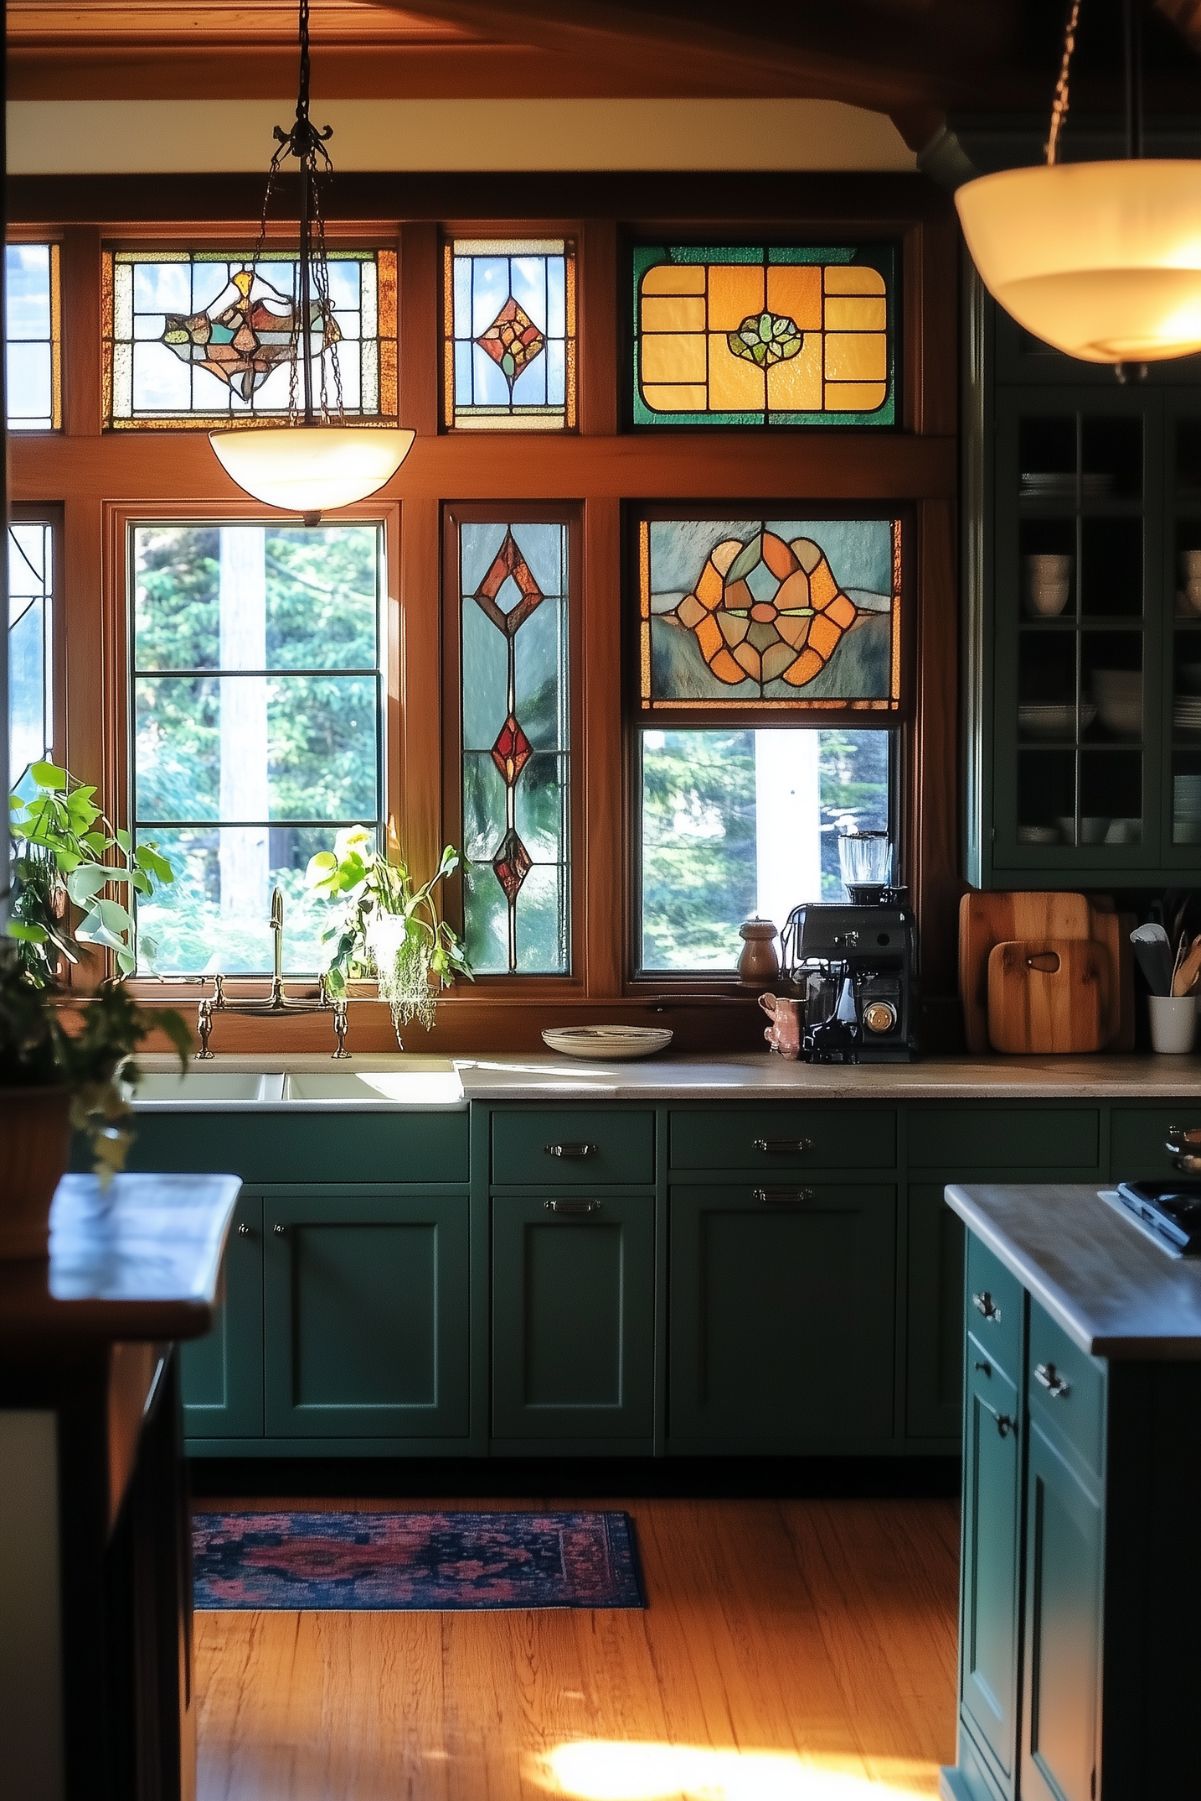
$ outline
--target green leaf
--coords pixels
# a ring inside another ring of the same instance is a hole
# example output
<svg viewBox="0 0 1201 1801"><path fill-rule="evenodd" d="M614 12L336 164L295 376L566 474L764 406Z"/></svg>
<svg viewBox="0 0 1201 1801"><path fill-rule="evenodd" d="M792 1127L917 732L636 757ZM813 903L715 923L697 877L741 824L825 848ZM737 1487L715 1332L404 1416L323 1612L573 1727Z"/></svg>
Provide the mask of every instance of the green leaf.
<svg viewBox="0 0 1201 1801"><path fill-rule="evenodd" d="M69 897L77 905L86 907L97 893L103 889L110 877L110 872L101 864L82 864L68 874L66 886Z"/></svg>
<svg viewBox="0 0 1201 1801"><path fill-rule="evenodd" d="M104 925L111 931L117 933L127 933L132 929L133 923L131 916L127 909L118 902L110 899L98 898L93 902L93 911L98 914Z"/></svg>
<svg viewBox="0 0 1201 1801"><path fill-rule="evenodd" d="M38 923L13 919L6 924L7 935L12 939L31 944L40 944L48 942L49 935L45 928Z"/></svg>
<svg viewBox="0 0 1201 1801"><path fill-rule="evenodd" d="M136 965L136 959L132 951L126 948L117 949L116 956L117 963L124 977L132 974Z"/></svg>
<svg viewBox="0 0 1201 1801"><path fill-rule="evenodd" d="M128 855L132 849L132 840L128 831L119 828L114 831L115 842L122 851Z"/></svg>
<svg viewBox="0 0 1201 1801"><path fill-rule="evenodd" d="M29 773L39 788L54 791L66 790L68 783L67 770L47 760L38 760L31 764Z"/></svg>
<svg viewBox="0 0 1201 1801"><path fill-rule="evenodd" d="M137 868L163 884L170 884L174 879L174 869L169 860L165 857L150 843L140 843L135 851L135 861Z"/></svg>

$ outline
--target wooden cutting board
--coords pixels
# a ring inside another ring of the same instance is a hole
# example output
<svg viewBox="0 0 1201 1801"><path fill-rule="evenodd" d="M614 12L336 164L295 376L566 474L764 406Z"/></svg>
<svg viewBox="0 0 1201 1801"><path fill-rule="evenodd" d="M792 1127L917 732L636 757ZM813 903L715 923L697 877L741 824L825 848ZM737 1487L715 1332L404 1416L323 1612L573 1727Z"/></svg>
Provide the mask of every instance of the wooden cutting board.
<svg viewBox="0 0 1201 1801"><path fill-rule="evenodd" d="M1104 945L1093 939L1044 939L1006 941L992 947L987 962L988 1028L991 1048L1005 1054L1084 1053L1099 1051L1105 1042L1110 984L1110 954Z"/></svg>
<svg viewBox="0 0 1201 1801"><path fill-rule="evenodd" d="M1107 1017L1103 1049L1129 1050L1134 1048L1134 982L1129 940L1134 918L1114 911L1110 902L1077 894L1000 892L984 893L972 891L963 897L960 908L959 975L966 1043L970 1052L984 1055L990 1048L988 1025L988 955L995 944L1027 938L1090 939L1102 944L1109 953L1112 978L1108 985Z"/></svg>

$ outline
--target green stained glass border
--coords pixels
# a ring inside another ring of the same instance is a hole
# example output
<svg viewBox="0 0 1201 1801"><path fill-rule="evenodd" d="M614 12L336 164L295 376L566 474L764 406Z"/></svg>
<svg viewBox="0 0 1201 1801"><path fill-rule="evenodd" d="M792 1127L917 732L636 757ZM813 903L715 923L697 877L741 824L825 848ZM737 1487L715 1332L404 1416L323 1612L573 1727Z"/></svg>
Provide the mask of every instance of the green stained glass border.
<svg viewBox="0 0 1201 1801"><path fill-rule="evenodd" d="M637 427L664 428L764 428L797 427L890 429L898 424L899 247L892 243L853 245L771 245L742 243L726 244L640 244L632 246L630 422ZM648 406L642 396L640 301L642 280L649 269L666 264L703 265L715 263L776 265L862 265L878 271L885 283L887 354L887 394L882 406L870 412L829 410L796 411L770 410L723 411L715 410L662 411Z"/></svg>

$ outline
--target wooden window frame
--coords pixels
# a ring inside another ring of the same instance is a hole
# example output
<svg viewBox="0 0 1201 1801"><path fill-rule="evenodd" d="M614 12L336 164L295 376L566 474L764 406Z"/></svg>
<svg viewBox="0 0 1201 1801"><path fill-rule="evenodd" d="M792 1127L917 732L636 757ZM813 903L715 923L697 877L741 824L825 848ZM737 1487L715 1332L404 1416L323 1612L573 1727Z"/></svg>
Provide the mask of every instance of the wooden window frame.
<svg viewBox="0 0 1201 1801"><path fill-rule="evenodd" d="M912 719L900 728L904 858L922 934L924 992L952 1003L958 872L957 655L957 252L950 202L920 176L478 175L340 175L330 241L394 243L399 250L400 419L419 433L387 504L401 519L389 532L389 605L397 609L396 644L387 672L388 817L416 862L432 864L445 837L443 534L447 507L578 509L574 748L581 787L575 799L575 967L568 989L555 978L494 978L457 988L439 1008L432 1049L536 1048L540 1026L626 1016L674 1026L680 1049L758 1042L757 1016L735 977L690 981L688 997L659 979L632 980L629 956L633 869L629 726L623 683L631 598L624 580L623 505L794 502L907 508L914 519L908 625ZM126 604L116 551L122 517L259 515L222 475L202 431L155 432L104 432L101 415L100 246L253 239L261 198L260 177L166 177L23 177L10 184L11 235L57 239L62 246L63 432L19 438L9 446L14 500L61 503L65 755L76 775L97 783L110 808L122 789L116 716L123 714L121 638L113 633ZM627 243L721 237L895 238L900 250L898 424L891 428L624 429L629 324ZM577 247L577 430L522 432L441 431L441 244L444 236L518 233L573 236ZM299 1019L282 1035L271 1021L229 1020L231 1050L325 1048L321 1024ZM393 1046L386 1008L358 1011L352 1033L362 1050Z"/></svg>

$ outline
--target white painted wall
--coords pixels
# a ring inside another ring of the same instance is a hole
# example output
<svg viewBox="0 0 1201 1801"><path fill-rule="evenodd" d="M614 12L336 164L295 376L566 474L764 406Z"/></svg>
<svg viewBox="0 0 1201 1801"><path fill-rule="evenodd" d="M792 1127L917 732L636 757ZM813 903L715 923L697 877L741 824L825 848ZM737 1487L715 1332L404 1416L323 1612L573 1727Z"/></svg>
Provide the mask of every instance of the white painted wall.
<svg viewBox="0 0 1201 1801"><path fill-rule="evenodd" d="M611 170L912 171L916 161L888 117L843 103L789 98L735 99L322 100L319 89L312 105L315 122L334 126L333 156L342 171ZM7 105L8 169L13 174L263 172L272 151L272 125L292 122L294 98L236 101L14 101Z"/></svg>

